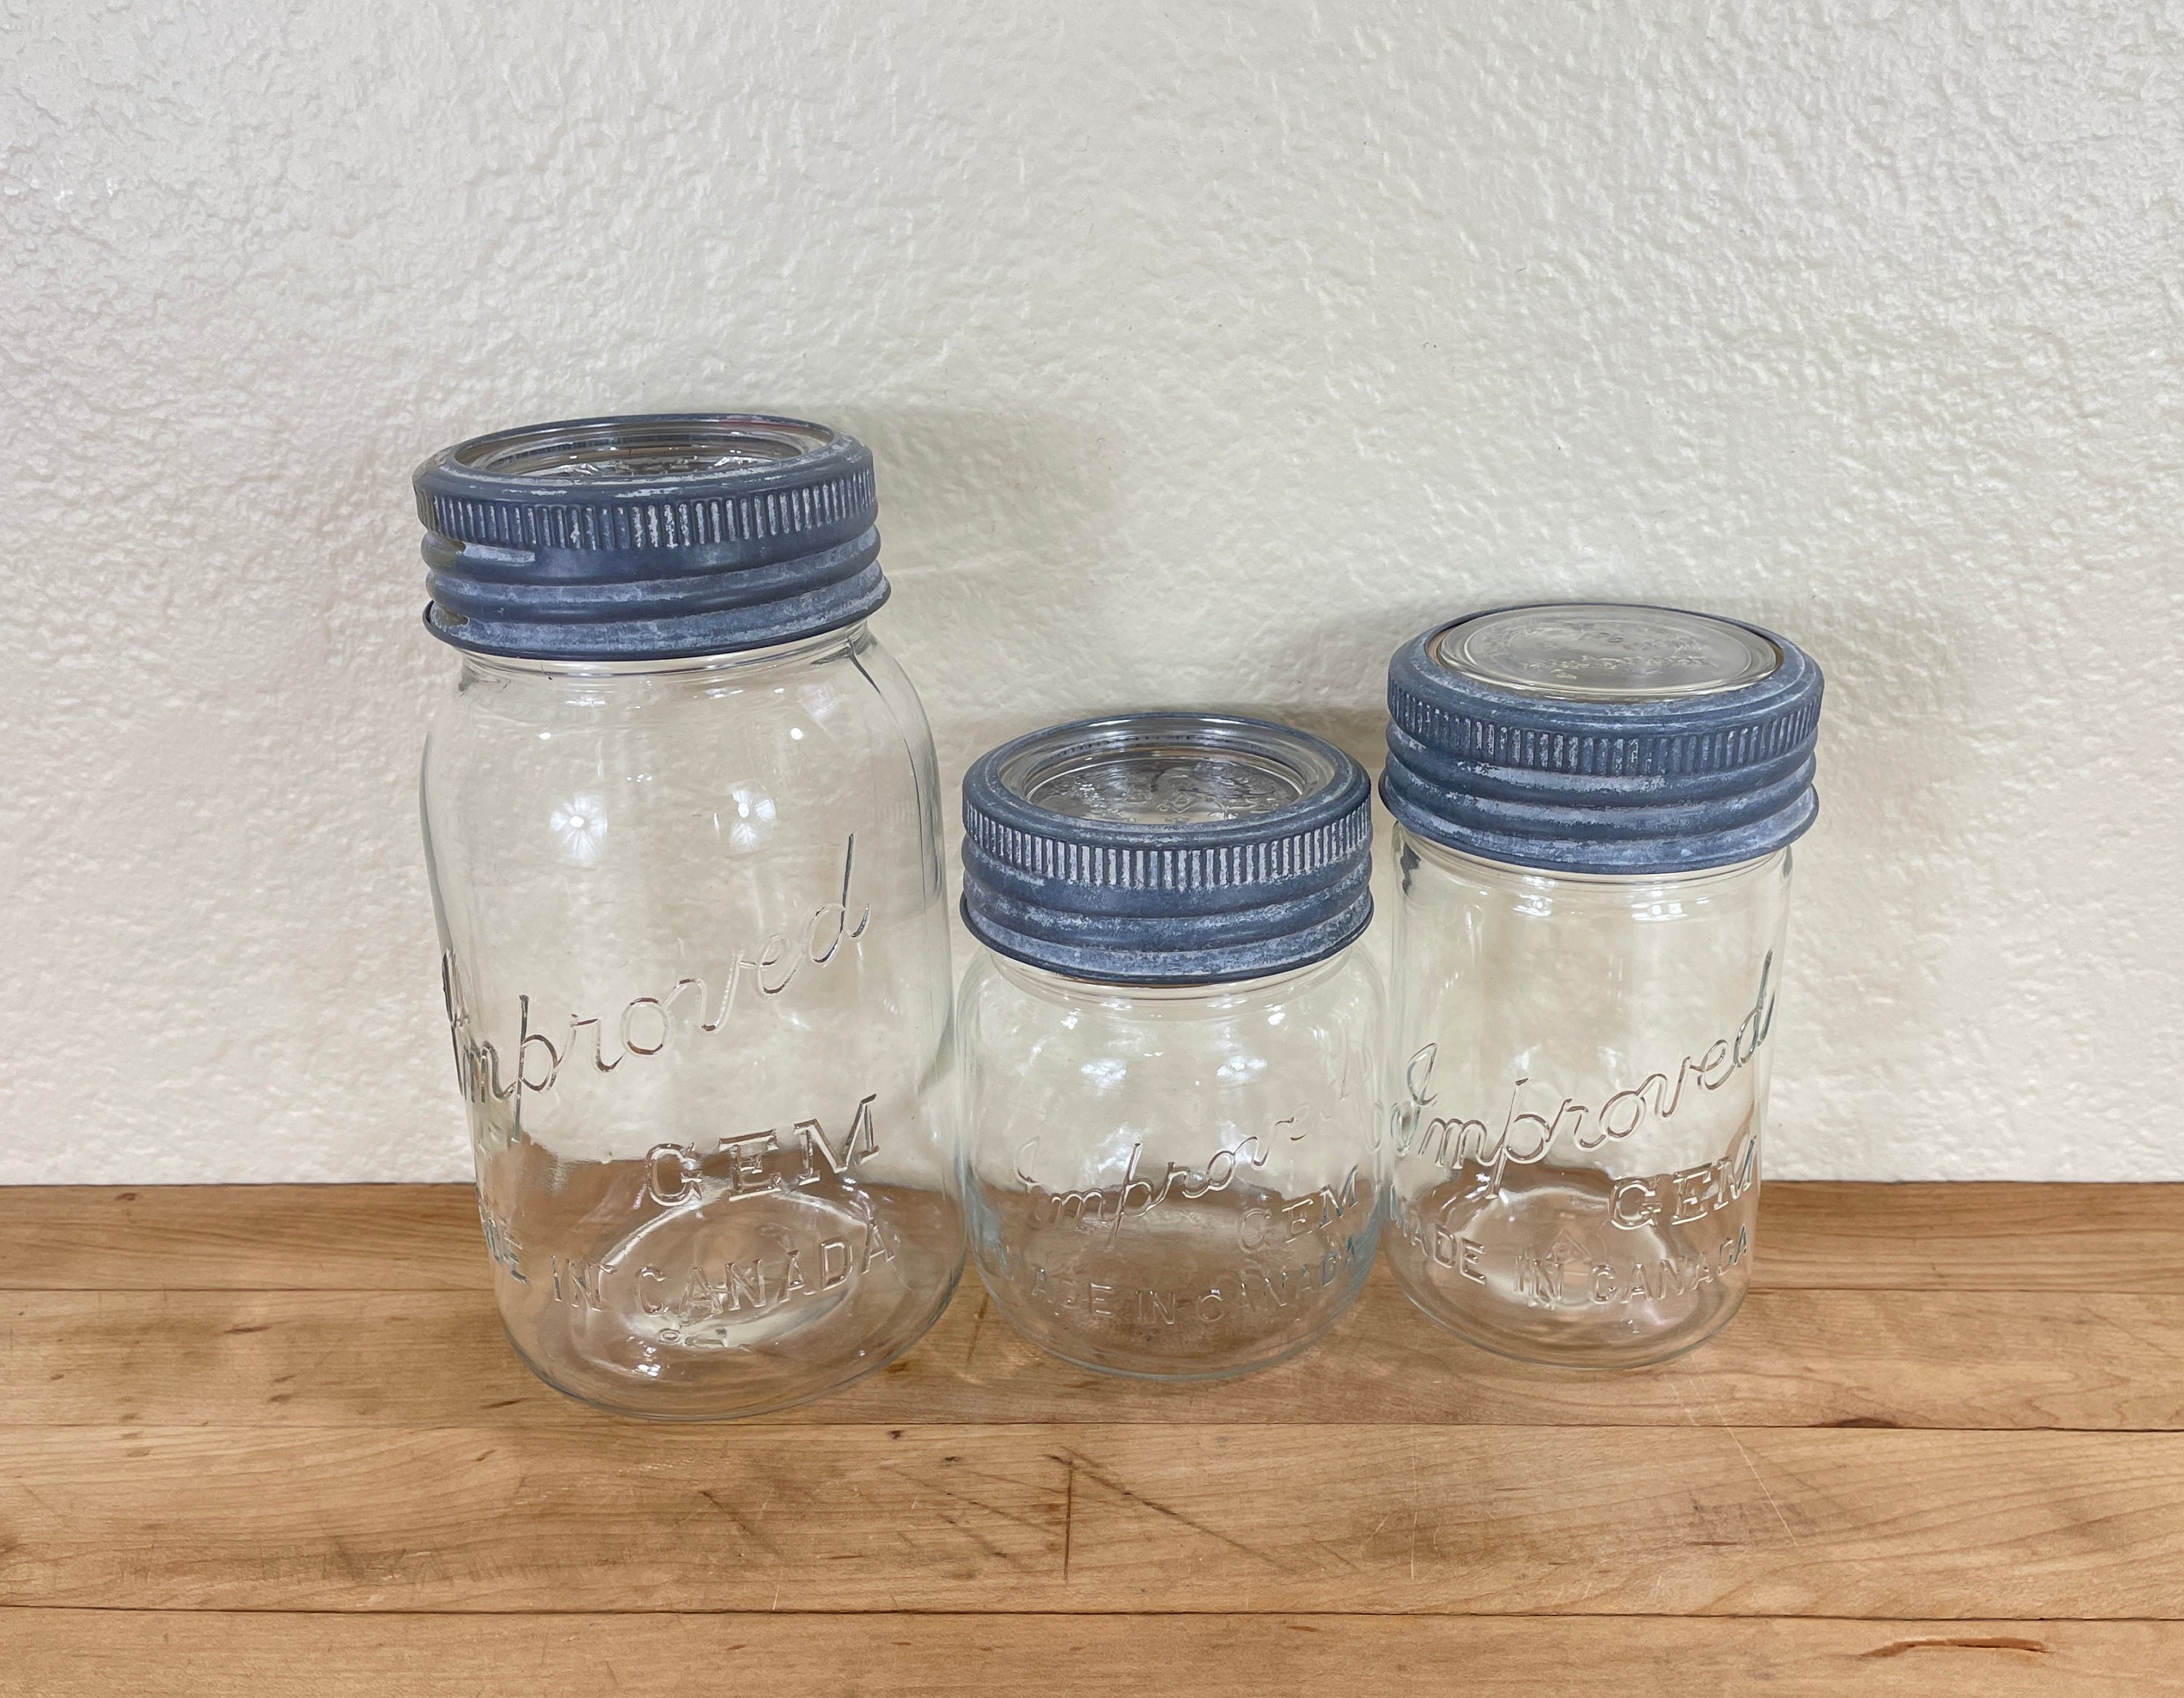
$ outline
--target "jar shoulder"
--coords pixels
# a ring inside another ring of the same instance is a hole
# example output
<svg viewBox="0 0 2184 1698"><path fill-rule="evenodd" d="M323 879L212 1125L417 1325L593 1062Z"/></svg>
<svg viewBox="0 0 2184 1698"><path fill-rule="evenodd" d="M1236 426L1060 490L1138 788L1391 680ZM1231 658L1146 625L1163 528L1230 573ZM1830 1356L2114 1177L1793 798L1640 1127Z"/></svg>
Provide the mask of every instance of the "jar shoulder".
<svg viewBox="0 0 2184 1698"><path fill-rule="evenodd" d="M1793 849L1786 847L1748 860L1681 872L1607 875L1556 872L1483 860L1420 838L1397 824L1393 842L1398 873L1398 918L1434 908L1515 914L1531 920L1624 918L1647 924L1786 900L1793 868Z"/></svg>
<svg viewBox="0 0 2184 1698"><path fill-rule="evenodd" d="M1364 950L1354 945L1332 959L1276 979L1235 985L1135 992L1115 987L1080 984L999 959L990 949L977 949L960 987L959 1015L966 1042L1028 1055L1026 1044L1037 1042L1053 1053L1082 1054L1112 1047L1136 1049L1152 1044L1167 1049L1223 1047L1240 1032L1257 1028L1276 1041L1284 1033L1301 1044L1318 1036L1371 1038L1382 1017L1385 997L1379 973Z"/></svg>
<svg viewBox="0 0 2184 1698"><path fill-rule="evenodd" d="M914 686L884 645L866 632L855 640L771 660L559 674L464 660L447 682L429 720L421 767L427 808L452 804L465 793L559 791L580 780L644 782L717 792L793 780L811 789L861 785L892 770L919 792L933 788L935 763L931 731Z"/></svg>
<svg viewBox="0 0 2184 1698"><path fill-rule="evenodd" d="M657 916L736 899L770 911L831 882L892 910L939 908L943 891L939 781L931 736L914 689L883 649L868 636L754 662L564 673L464 662L434 715L422 755L419 797L429 861L444 902L459 907L527 902L535 912L596 911L603 900Z"/></svg>
<svg viewBox="0 0 2184 1698"><path fill-rule="evenodd" d="M731 655L651 664L561 667L463 654L448 676L431 716L434 729L464 727L486 736L503 728L515 733L558 723L612 725L733 709L755 714L775 702L794 703L817 718L844 709L898 721L922 732L928 729L918 693L890 650L866 629L746 657Z"/></svg>

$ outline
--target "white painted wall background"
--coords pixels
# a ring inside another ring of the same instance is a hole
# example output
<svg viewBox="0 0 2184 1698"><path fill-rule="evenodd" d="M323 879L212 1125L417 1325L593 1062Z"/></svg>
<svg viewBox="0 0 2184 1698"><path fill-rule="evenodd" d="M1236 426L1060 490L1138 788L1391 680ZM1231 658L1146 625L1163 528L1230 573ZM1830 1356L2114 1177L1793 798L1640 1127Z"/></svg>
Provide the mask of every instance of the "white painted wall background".
<svg viewBox="0 0 2184 1698"><path fill-rule="evenodd" d="M1820 824L1806 844L1779 1055L1772 1172L1835 1177L2184 1177L2184 705L2183 15L2150 3L1106 4L439 5L0 4L0 341L9 426L0 462L0 1177L19 1181L449 1177L466 1172L412 810L415 750L450 658L425 637L408 470L432 448L485 428L575 413L755 404L844 423L877 449L894 601L882 628L924 688L951 781L983 746L1050 718L1148 701L1243 704L1328 729L1375 765L1384 656L1424 623L1494 599L1574 595L1662 598L1760 619L1807 643L1830 673Z"/></svg>

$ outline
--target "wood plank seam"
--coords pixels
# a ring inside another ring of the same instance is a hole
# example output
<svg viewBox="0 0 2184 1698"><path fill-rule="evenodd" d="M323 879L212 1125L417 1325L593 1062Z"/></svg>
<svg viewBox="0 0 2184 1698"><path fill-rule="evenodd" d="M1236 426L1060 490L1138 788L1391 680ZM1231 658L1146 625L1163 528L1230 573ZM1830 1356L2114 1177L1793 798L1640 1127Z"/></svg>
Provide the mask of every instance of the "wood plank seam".
<svg viewBox="0 0 2184 1698"><path fill-rule="evenodd" d="M315 1669L314 1645L348 1657L352 1691L377 1690L407 1645L448 1666L467 1634L520 1646L541 1635L688 1632L690 1646L794 1663L818 1690L875 1673L891 1632L934 1649L926 1690L945 1690L976 1645L1017 1646L1057 1698L1082 1689L1042 1657L1057 1634L1100 1634L1110 1670L1144 1644L1208 1692L1251 1690L1254 1634L1340 1636L1368 1671L1398 1641L1429 1659L1490 1641L1513 1659L1502 1692L1600 1674L1624 1646L1736 1690L1763 1667L1783 1690L1998 1694L2184 1691L2184 1188L1797 1187L1764 1193L1760 1285L1729 1334L1680 1364L1619 1377L1539 1373L1478 1356L1406 1311L1383 1276L1319 1351L1252 1380L1176 1394L1092 1379L1030 1353L967 1292L910 1357L828 1403L731 1428L666 1428L596 1416L531 1381L500 1339L467 1189L0 1194L0 1633L83 1674L40 1693L155 1690L125 1671L172 1667L169 1635L210 1671ZM181 1672L159 1693L222 1689Z"/></svg>

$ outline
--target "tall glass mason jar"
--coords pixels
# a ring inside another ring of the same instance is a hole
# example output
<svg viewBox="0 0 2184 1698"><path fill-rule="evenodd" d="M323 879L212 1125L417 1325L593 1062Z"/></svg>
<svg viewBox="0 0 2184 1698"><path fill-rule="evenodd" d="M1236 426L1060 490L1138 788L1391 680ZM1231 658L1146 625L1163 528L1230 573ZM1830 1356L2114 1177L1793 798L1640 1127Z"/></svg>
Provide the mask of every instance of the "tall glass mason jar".
<svg viewBox="0 0 2184 1698"><path fill-rule="evenodd" d="M1494 610L1424 633L1394 656L1384 799L1395 816L1401 889L1394 943L1391 1138L1395 1213L1389 1255L1399 1284L1427 1314L1476 1344L1523 1361L1620 1367L1666 1359L1703 1341L1733 1317L1749 1284L1793 841L1814 818L1814 754L1823 680L1812 660L1783 637L1740 622L1667 609L1609 604L1552 604Z"/></svg>
<svg viewBox="0 0 2184 1698"><path fill-rule="evenodd" d="M693 1419L753 1414L822 1395L884 1364L917 1340L945 1305L961 1269L962 1239L949 1102L950 975L935 755L917 696L865 623L883 600L871 454L850 437L793 419L713 415L589 420L511 430L446 449L415 474L429 576L428 629L460 651L453 686L432 721L420 793L457 1077L470 1116L484 1236L508 1337L538 1375L568 1394L623 1413Z"/></svg>
<svg viewBox="0 0 2184 1698"><path fill-rule="evenodd" d="M1309 1346L1356 1296L1376 1253L1384 1185L1379 1147L1379 982L1355 944L1370 921L1371 789L1362 767L1332 745L1278 724L1206 714L1158 713L1080 722L1020 738L982 758L965 780L964 918L983 946L960 993L965 1183L975 1261L995 1306L1034 1344L1091 1369L1164 1378L1208 1378L1258 1369Z"/></svg>

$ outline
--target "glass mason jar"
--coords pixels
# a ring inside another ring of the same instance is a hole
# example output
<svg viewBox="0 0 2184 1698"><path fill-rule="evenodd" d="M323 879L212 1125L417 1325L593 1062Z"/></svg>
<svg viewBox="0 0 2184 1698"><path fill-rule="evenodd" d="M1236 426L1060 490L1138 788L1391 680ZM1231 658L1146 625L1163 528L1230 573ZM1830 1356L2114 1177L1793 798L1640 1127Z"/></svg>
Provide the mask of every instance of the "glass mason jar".
<svg viewBox="0 0 2184 1698"><path fill-rule="evenodd" d="M983 756L965 780L965 920L984 946L959 996L966 1190L974 1261L995 1306L1033 1344L1088 1368L1167 1379L1248 1372L1306 1348L1356 1296L1376 1253L1384 1181L1379 1161L1379 978L1354 944L1370 921L1371 790L1362 767L1332 745L1280 725L1211 715L1163 713L1087 721L1031 734Z"/></svg>
<svg viewBox="0 0 2184 1698"><path fill-rule="evenodd" d="M883 600L871 454L851 437L794 420L698 415L546 425L476 439L434 456L416 476L432 596L427 626L461 652L454 686L432 719L420 793L458 1081L469 1112L485 1239L508 1336L538 1376L571 1395L626 1413L689 1419L752 1414L821 1395L884 1364L919 1339L948 1301L963 1258L947 1093L950 977L934 751L916 694L864 623Z"/></svg>
<svg viewBox="0 0 2184 1698"><path fill-rule="evenodd" d="M1703 1341L1733 1317L1751 1280L1765 1110L1794 840L1814 818L1814 751L1823 682L1814 663L1787 641L1753 626L1673 610L1602 604L1556 604L1494 610L1427 633L1398 652L1390 667L1390 751L1382 793L1395 816L1401 889L1394 942L1391 1144L1395 1213L1389 1255L1399 1284L1427 1314L1483 1348L1535 1362L1618 1367L1663 1360Z"/></svg>

